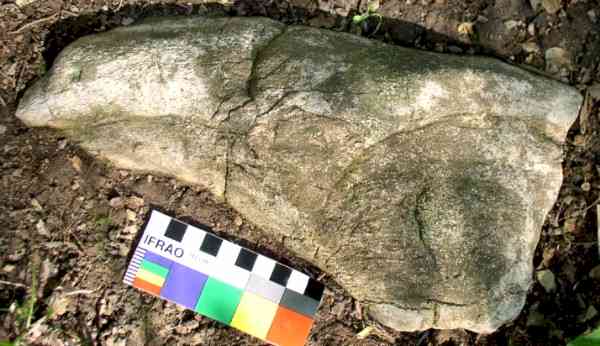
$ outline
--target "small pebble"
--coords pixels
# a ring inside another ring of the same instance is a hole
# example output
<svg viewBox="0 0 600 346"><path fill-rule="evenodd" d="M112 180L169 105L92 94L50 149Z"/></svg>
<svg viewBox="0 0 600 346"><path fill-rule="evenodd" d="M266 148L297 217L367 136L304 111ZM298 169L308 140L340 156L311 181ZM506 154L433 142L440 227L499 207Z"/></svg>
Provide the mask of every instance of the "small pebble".
<svg viewBox="0 0 600 346"><path fill-rule="evenodd" d="M234 220L234 224L238 227L239 227L243 224L243 220L240 216L236 216Z"/></svg>
<svg viewBox="0 0 600 346"><path fill-rule="evenodd" d="M460 24L457 29L458 33L462 35L469 36L474 34L474 27L473 29L474 23L470 22L464 22Z"/></svg>
<svg viewBox="0 0 600 346"><path fill-rule="evenodd" d="M529 312L528 318L526 324L529 327L543 327L548 323L545 319L544 315L537 311L533 310Z"/></svg>
<svg viewBox="0 0 600 346"><path fill-rule="evenodd" d="M71 302L71 298L67 296L61 295L56 295L52 297L50 304L52 314L51 318L58 317L63 315L67 312L69 311L69 305Z"/></svg>
<svg viewBox="0 0 600 346"><path fill-rule="evenodd" d="M4 266L2 270L6 273L10 273L14 271L16 267L14 266L16 265L8 264Z"/></svg>
<svg viewBox="0 0 600 346"><path fill-rule="evenodd" d="M6 133L7 130L6 126L2 125L0 125L0 135L4 135L2 134Z"/></svg>
<svg viewBox="0 0 600 346"><path fill-rule="evenodd" d="M595 84L588 88L588 91L591 97L595 99L600 101L600 83L596 84Z"/></svg>
<svg viewBox="0 0 600 346"><path fill-rule="evenodd" d="M504 22L505 28L509 31L513 30L513 29L521 27L523 24L523 22L521 21L509 20Z"/></svg>
<svg viewBox="0 0 600 346"><path fill-rule="evenodd" d="M129 17L125 17L121 20L121 24L124 26L127 26L132 24L134 21L135 20Z"/></svg>
<svg viewBox="0 0 600 346"><path fill-rule="evenodd" d="M589 273L590 278L598 280L600 280L600 265L598 265L594 267Z"/></svg>
<svg viewBox="0 0 600 346"><path fill-rule="evenodd" d="M134 225L131 225L124 228L121 233L120 238L128 240L132 240L135 236L137 233L138 228Z"/></svg>
<svg viewBox="0 0 600 346"><path fill-rule="evenodd" d="M536 275L537 279L541 285L542 285L546 292L550 293L556 290L556 282L554 274L549 270L543 270L536 273Z"/></svg>
<svg viewBox="0 0 600 346"><path fill-rule="evenodd" d="M123 204L123 199L120 197L113 197L109 202L110 207L117 209L123 207L124 203Z"/></svg>
<svg viewBox="0 0 600 346"><path fill-rule="evenodd" d="M561 8L561 0L542 0L541 3L544 10L550 14L554 14L558 12Z"/></svg>
<svg viewBox="0 0 600 346"><path fill-rule="evenodd" d="M17 6L21 8L33 3L37 1L38 0L16 0L15 2Z"/></svg>
<svg viewBox="0 0 600 346"><path fill-rule="evenodd" d="M553 248L545 248L543 252L543 259L542 263L544 267L547 267L551 265L557 253L557 250Z"/></svg>
<svg viewBox="0 0 600 346"><path fill-rule="evenodd" d="M588 182L586 182L581 185L581 189L586 192L590 191L591 187L591 184Z"/></svg>
<svg viewBox="0 0 600 346"><path fill-rule="evenodd" d="M463 53L463 49L457 46L451 45L447 47L450 52L456 54L458 54Z"/></svg>
<svg viewBox="0 0 600 346"><path fill-rule="evenodd" d="M537 11L538 8L541 4L541 0L529 0L531 8L535 11Z"/></svg>
<svg viewBox="0 0 600 346"><path fill-rule="evenodd" d="M587 14L591 22L596 23L597 21L597 16L595 10L592 9L587 12Z"/></svg>
<svg viewBox="0 0 600 346"><path fill-rule="evenodd" d="M68 142L66 139L62 139L58 141L58 149L61 150L65 148L67 146Z"/></svg>
<svg viewBox="0 0 600 346"><path fill-rule="evenodd" d="M40 204L37 200L38 199L32 198L30 202L32 207L33 207L35 211L40 212L44 211L43 210L42 206Z"/></svg>
<svg viewBox="0 0 600 346"><path fill-rule="evenodd" d="M478 15L477 18L477 22L486 23L490 20L486 17L482 15Z"/></svg>
<svg viewBox="0 0 600 346"><path fill-rule="evenodd" d="M522 49L527 53L538 53L540 52L540 48L536 42L526 42L522 44Z"/></svg>
<svg viewBox="0 0 600 346"><path fill-rule="evenodd" d="M564 71L569 71L572 67L572 61L569 52L562 48L558 47L553 47L545 51L546 71L550 73L555 74L561 73Z"/></svg>
<svg viewBox="0 0 600 346"><path fill-rule="evenodd" d="M598 315L598 312L596 308L592 305L590 305L587 310L585 316L584 314L583 322L586 322L594 318Z"/></svg>
<svg viewBox="0 0 600 346"><path fill-rule="evenodd" d="M44 221L40 219L37 223L36 225L36 229L39 235L46 236L46 237L50 235L47 229Z"/></svg>
<svg viewBox="0 0 600 346"><path fill-rule="evenodd" d="M127 198L126 202L125 202L128 207L132 209L137 209L141 208L144 204L144 199L136 196L132 196L128 198Z"/></svg>
<svg viewBox="0 0 600 346"><path fill-rule="evenodd" d="M70 160L73 168L79 173L81 173L82 169L81 171L82 162L81 159L77 156L73 156Z"/></svg>
<svg viewBox="0 0 600 346"><path fill-rule="evenodd" d="M581 146L585 145L585 137L582 135L576 135L573 141L573 144L577 146Z"/></svg>
<svg viewBox="0 0 600 346"><path fill-rule="evenodd" d="M7 255L7 260L11 262L16 262L20 260L24 257L24 251L19 251L19 252L12 254L8 256Z"/></svg>
<svg viewBox="0 0 600 346"><path fill-rule="evenodd" d="M137 217L137 213L131 210L127 209L126 211L127 219L130 221L136 221Z"/></svg>
<svg viewBox="0 0 600 346"><path fill-rule="evenodd" d="M534 23L530 23L527 28L527 31L530 36L535 36L536 32L536 28Z"/></svg>
<svg viewBox="0 0 600 346"><path fill-rule="evenodd" d="M124 257L126 257L128 254L130 249L126 244L120 243L118 245L118 252L119 256Z"/></svg>

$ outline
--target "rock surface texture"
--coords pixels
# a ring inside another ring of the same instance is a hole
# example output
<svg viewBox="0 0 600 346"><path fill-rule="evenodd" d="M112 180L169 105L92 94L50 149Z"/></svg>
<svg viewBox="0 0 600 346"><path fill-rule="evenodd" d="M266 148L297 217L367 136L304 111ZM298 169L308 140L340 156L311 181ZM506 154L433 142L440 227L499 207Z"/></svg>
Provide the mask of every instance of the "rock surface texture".
<svg viewBox="0 0 600 346"><path fill-rule="evenodd" d="M158 172L206 186L253 222L332 275L353 296L368 305L371 316L394 329L409 331L431 328L464 328L479 332L491 332L520 313L533 277L532 258L545 215L554 203L561 181L561 145L582 101L575 89L488 58L444 55L391 46L346 34L303 27L291 27L263 18L157 19L80 39L61 52L47 76L34 85L23 98L16 115L30 126L48 126L63 130L86 150L126 168Z"/></svg>

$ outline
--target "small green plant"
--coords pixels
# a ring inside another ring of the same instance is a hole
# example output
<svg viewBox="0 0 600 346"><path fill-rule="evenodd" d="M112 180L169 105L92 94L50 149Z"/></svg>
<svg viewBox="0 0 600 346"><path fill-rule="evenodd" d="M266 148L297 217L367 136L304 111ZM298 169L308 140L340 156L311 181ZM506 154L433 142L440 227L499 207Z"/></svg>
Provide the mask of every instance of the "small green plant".
<svg viewBox="0 0 600 346"><path fill-rule="evenodd" d="M383 20L383 16L377 12L379 8L379 0L373 0L368 3L367 7L367 11L362 13L358 15L354 15L352 19L355 24L360 24L366 21L370 18L377 18L377 25L375 29L372 34L373 36L380 28Z"/></svg>
<svg viewBox="0 0 600 346"><path fill-rule="evenodd" d="M36 65L37 73L40 77L41 76L45 75L48 70L47 66L45 62L45 61L42 60Z"/></svg>
<svg viewBox="0 0 600 346"><path fill-rule="evenodd" d="M0 346L15 346L19 345L20 341L16 340L14 341L0 341Z"/></svg>
<svg viewBox="0 0 600 346"><path fill-rule="evenodd" d="M112 224L112 218L111 220L110 216L99 216L95 221L96 226L103 228L107 228L111 226Z"/></svg>
<svg viewBox="0 0 600 346"><path fill-rule="evenodd" d="M31 265L31 287L25 300L22 304L14 303L13 307L10 308L9 311L14 311L16 328L19 333L19 335L14 341L0 340L0 346L18 346L22 344L21 339L29 330L32 324L32 320L37 308L37 265Z"/></svg>
<svg viewBox="0 0 600 346"><path fill-rule="evenodd" d="M590 333L581 335L572 341L567 344L567 346L599 346L600 344L600 327L599 325L596 329L591 332Z"/></svg>
<svg viewBox="0 0 600 346"><path fill-rule="evenodd" d="M23 304L17 307L16 312L16 319L17 323L21 326L23 330L28 330L31 325L32 319L36 309L37 297L37 271L35 267L32 267L32 279L31 281L32 283L29 294Z"/></svg>

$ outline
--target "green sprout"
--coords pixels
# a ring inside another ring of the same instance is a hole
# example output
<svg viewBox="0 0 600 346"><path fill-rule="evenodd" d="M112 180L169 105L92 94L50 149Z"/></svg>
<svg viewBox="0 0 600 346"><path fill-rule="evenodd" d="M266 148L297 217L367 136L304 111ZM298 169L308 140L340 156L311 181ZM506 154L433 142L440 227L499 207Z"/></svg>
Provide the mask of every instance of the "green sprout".
<svg viewBox="0 0 600 346"><path fill-rule="evenodd" d="M589 333L581 335L575 339L573 341L569 342L567 346L595 346L600 345L600 326L597 327L597 328Z"/></svg>
<svg viewBox="0 0 600 346"><path fill-rule="evenodd" d="M8 340L0 340L0 346L18 346L23 345L22 339L30 329L32 325L34 314L38 310L37 301L37 295L38 291L37 282L38 279L37 274L37 269L35 265L32 265L31 270L31 287L25 300L22 304L14 303L15 320L20 332L16 339L12 341Z"/></svg>
<svg viewBox="0 0 600 346"><path fill-rule="evenodd" d="M352 19L355 24L360 24L368 19L373 17L377 18L377 25L372 35L374 35L380 28L383 20L383 16L377 12L379 8L380 4L379 5L379 0L369 1L367 7L367 11L362 13L358 15L354 15Z"/></svg>

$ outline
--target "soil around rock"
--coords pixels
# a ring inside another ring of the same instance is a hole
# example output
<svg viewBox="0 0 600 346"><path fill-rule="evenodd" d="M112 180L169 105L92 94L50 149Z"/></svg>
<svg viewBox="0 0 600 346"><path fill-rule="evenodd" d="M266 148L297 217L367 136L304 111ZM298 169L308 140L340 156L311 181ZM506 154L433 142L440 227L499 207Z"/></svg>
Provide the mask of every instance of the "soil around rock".
<svg viewBox="0 0 600 346"><path fill-rule="evenodd" d="M238 2L224 5L207 5L199 2L73 1L1 1L0 8L0 162L3 171L0 186L1 267L0 286L1 319L0 339L12 339L23 334L35 344L54 345L90 341L97 344L156 343L254 345L256 340L163 302L122 287L120 279L131 241L151 205L194 223L207 223L220 235L236 241L236 233L276 259L320 277L323 273L285 252L285 239L270 239L206 191L168 178L134 174L94 160L58 133L42 129L30 130L14 118L15 105L26 86L43 74L61 48L82 35L126 24L147 15L215 13L229 15L263 15L289 23L298 23L351 32L402 45L447 52L493 55L529 67L575 86L585 93L587 87L600 82L598 1L563 1L558 12L551 14L541 7L533 9L527 1L474 1L469 3L448 1L382 1L383 26L374 34L376 18L359 25L351 24L351 16L366 9L366 1L297 1ZM557 203L547 217L534 265L541 270L548 269L555 275L556 291L548 292L538 283L529 293L527 305L517 320L491 335L478 335L462 331L428 331L421 333L397 333L375 324L375 330L364 340L356 335L367 326L374 324L360 306L326 276L322 278L331 290L324 302L310 342L314 345L344 344L365 345L415 344L420 345L538 345L561 344L599 323L599 316L587 312L600 306L600 280L593 269L598 267L596 207L599 188L598 100L588 99L576 125L569 132L563 169L565 177ZM30 329L20 313L30 301L35 301Z"/></svg>

